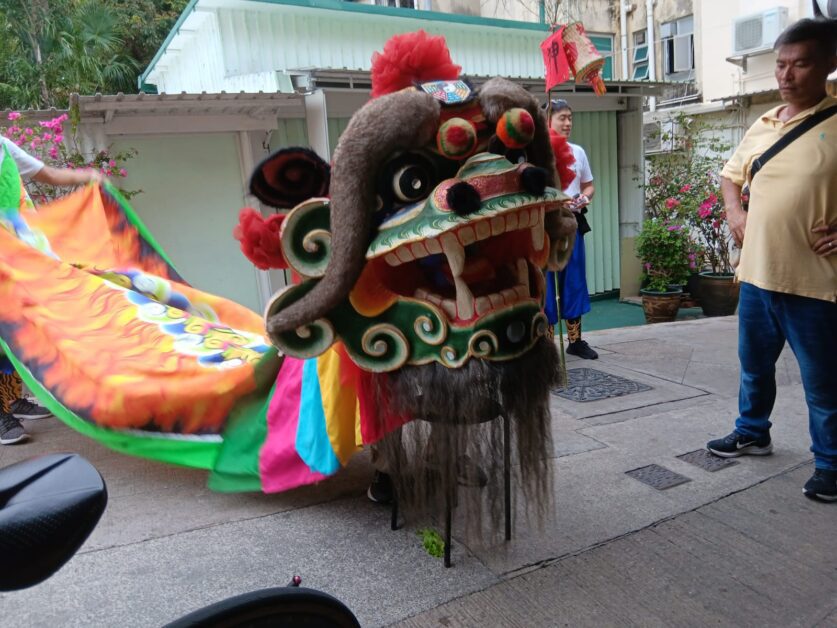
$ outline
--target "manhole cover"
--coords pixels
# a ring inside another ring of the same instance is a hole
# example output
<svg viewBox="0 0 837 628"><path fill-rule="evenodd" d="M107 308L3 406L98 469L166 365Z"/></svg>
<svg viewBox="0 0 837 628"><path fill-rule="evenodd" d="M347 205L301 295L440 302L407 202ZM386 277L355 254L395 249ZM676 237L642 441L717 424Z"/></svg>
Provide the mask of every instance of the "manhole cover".
<svg viewBox="0 0 837 628"><path fill-rule="evenodd" d="M688 477L679 474L659 465L653 464L626 472L627 475L644 483L658 490L663 490L691 481Z"/></svg>
<svg viewBox="0 0 837 628"><path fill-rule="evenodd" d="M677 458L710 472L714 472L720 469L737 464L738 462L734 460L723 458L713 455L705 449L699 449L676 457Z"/></svg>
<svg viewBox="0 0 837 628"><path fill-rule="evenodd" d="M567 370L568 383L566 387L552 390L553 394L572 401L581 402L595 401L615 397L651 390L651 386L622 377L587 367Z"/></svg>

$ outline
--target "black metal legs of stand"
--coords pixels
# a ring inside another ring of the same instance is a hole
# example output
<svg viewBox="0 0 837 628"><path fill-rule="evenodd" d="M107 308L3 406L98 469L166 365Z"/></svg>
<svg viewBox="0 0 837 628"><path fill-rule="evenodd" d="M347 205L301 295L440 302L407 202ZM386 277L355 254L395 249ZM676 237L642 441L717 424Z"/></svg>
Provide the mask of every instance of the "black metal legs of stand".
<svg viewBox="0 0 837 628"><path fill-rule="evenodd" d="M510 453L510 425L508 417L505 413L502 415L504 439L503 451L504 459L504 486L505 530L505 540L510 542L511 538L511 476Z"/></svg>
<svg viewBox="0 0 837 628"><path fill-rule="evenodd" d="M510 541L512 536L511 531L511 447L510 424L508 417L504 413L499 416L503 422L503 471L504 493L505 537L505 541ZM452 524L452 511L456 501L456 485L451 488L446 489L445 502L444 524L445 528L444 535L444 564L447 569L451 566ZM391 530L398 530L399 503L397 491L394 489L391 510Z"/></svg>

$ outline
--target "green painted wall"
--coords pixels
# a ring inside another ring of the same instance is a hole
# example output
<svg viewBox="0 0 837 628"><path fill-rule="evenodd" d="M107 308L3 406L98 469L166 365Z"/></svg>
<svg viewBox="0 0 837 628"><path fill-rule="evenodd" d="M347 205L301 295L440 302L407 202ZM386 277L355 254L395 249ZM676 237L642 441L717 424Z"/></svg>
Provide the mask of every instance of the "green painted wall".
<svg viewBox="0 0 837 628"><path fill-rule="evenodd" d="M593 175L596 192L587 215L592 231L585 235L586 264L588 287L591 295L620 288L619 204L617 152L617 113L612 112L578 112L574 114L571 141L583 147L587 154Z"/></svg>
<svg viewBox="0 0 837 628"><path fill-rule="evenodd" d="M257 311L261 311L254 268L241 253L237 242L231 234L244 200L236 135L231 133L185 135L128 137L114 142L115 150L131 146L138 150L138 156L128 164L129 177L125 182L126 189L142 189L143 193L131 200L141 218L170 257L181 275L195 287L233 300Z"/></svg>

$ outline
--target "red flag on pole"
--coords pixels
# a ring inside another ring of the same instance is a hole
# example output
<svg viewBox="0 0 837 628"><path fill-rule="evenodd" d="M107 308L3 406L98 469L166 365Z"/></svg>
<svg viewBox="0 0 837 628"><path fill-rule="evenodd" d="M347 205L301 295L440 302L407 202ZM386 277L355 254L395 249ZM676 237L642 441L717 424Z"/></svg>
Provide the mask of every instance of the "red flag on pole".
<svg viewBox="0 0 837 628"><path fill-rule="evenodd" d="M563 35L564 27L562 26L541 44L541 49L543 54L546 73L546 91L548 92L554 87L566 81L570 78L570 68L563 45Z"/></svg>

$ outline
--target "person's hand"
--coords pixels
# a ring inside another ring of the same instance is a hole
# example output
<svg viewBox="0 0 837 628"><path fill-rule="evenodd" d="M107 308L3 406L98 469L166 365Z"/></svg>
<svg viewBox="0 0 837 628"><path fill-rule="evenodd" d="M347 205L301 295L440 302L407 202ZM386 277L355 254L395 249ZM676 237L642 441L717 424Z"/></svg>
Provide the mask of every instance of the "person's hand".
<svg viewBox="0 0 837 628"><path fill-rule="evenodd" d="M727 208L726 215L727 223L730 231L737 246L740 248L743 243L747 218L747 213L740 207L736 209Z"/></svg>
<svg viewBox="0 0 837 628"><path fill-rule="evenodd" d="M590 204L590 199L584 193L578 195L575 199L575 206L578 211Z"/></svg>
<svg viewBox="0 0 837 628"><path fill-rule="evenodd" d="M82 182L87 183L92 182L96 183L100 183L104 181L104 177L100 171L96 169L89 168L80 171L82 178Z"/></svg>
<svg viewBox="0 0 837 628"><path fill-rule="evenodd" d="M837 226L824 226L813 228L811 232L825 234L812 244L812 249L817 255L825 257L835 254L837 251Z"/></svg>

